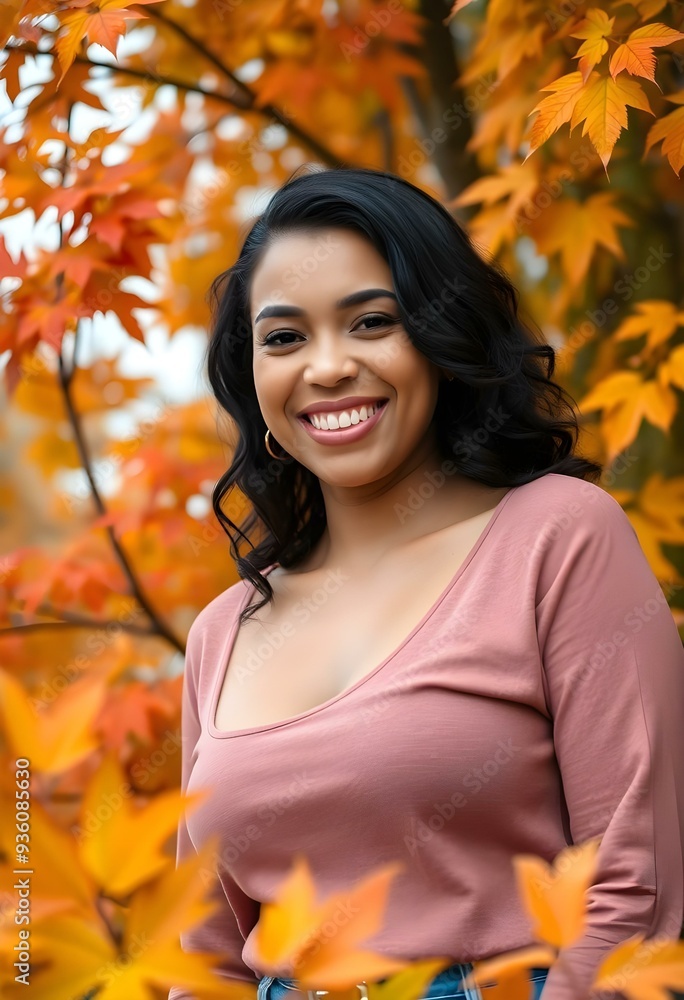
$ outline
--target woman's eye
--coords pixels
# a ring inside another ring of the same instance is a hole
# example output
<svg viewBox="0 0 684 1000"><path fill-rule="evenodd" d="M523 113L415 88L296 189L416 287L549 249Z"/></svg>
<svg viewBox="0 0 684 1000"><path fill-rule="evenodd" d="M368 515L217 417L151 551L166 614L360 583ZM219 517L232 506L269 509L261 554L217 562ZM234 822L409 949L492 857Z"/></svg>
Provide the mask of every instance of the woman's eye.
<svg viewBox="0 0 684 1000"><path fill-rule="evenodd" d="M398 318L394 317L390 317L382 314L370 314L361 320L360 324L354 329L358 329L367 324L376 321L376 324L367 328L371 330L377 330L383 326L387 326L398 322ZM289 346L281 341L281 337L296 337L300 335L292 331L274 331L265 337L261 344L266 345Z"/></svg>
<svg viewBox="0 0 684 1000"><path fill-rule="evenodd" d="M372 314L367 316L362 320L362 324L366 324L372 320L380 320L379 326L387 325L398 322L398 318L391 317L381 314ZM374 327L370 329L378 329L378 325Z"/></svg>
<svg viewBox="0 0 684 1000"><path fill-rule="evenodd" d="M298 336L294 332L288 331L277 331L279 332L274 332L265 337L262 343L266 345L276 344L276 346L284 346L281 344L277 343L278 339L284 336L286 337L291 336Z"/></svg>

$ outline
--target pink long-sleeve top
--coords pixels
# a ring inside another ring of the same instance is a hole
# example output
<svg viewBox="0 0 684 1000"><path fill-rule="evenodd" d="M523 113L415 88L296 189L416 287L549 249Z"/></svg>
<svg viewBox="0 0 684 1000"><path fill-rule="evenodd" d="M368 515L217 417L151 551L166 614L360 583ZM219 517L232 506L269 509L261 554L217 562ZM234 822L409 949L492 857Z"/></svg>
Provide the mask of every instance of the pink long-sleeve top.
<svg viewBox="0 0 684 1000"><path fill-rule="evenodd" d="M536 943L517 890L511 858L530 853L551 861L566 845L602 837L583 936L561 952L544 986L543 1000L584 1000L603 955L631 935L679 937L684 905L684 650L668 605L623 508L600 487L573 477L551 474L508 491L444 592L391 655L346 691L288 720L231 732L219 732L214 724L218 698L237 631L238 612L255 598L252 586L242 579L207 604L194 621L188 636L182 712L182 789L213 789L208 798L180 821L177 861L218 832L222 849L216 858L218 913L180 936L184 950L224 953L217 975L255 982L263 975L254 950L260 902L274 898L298 851L306 854L322 897L345 888L388 860L401 860L405 868L391 883L384 927L363 944L372 951L409 960L440 955L462 962L479 960ZM187 1000L194 994L174 986L168 1000Z"/></svg>

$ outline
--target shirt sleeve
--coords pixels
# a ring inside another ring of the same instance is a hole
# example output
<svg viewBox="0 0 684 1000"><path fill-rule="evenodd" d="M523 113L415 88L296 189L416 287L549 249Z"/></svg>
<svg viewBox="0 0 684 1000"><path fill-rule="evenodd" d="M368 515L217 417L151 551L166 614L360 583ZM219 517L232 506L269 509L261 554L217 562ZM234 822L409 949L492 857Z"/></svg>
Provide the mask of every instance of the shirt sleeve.
<svg viewBox="0 0 684 1000"><path fill-rule="evenodd" d="M203 922L180 933L180 941L183 951L221 953L225 956L213 969L217 977L250 982L251 990L245 993L245 1000L253 1000L254 990L257 980L254 971L243 962L241 957L245 940L238 926L235 914L219 879L215 878L210 897L217 899L219 904L215 911ZM200 733L200 725L197 696L197 674L201 644L196 620L188 633L182 696L181 728L182 758L181 791L185 794L195 758L195 751ZM185 813L179 821L177 833L176 867L196 849L188 832ZM167 1000L201 1000L183 987L171 987Z"/></svg>
<svg viewBox="0 0 684 1000"><path fill-rule="evenodd" d="M679 939L684 908L684 650L670 609L624 509L607 493L592 485L577 513L560 515L541 558L536 616L543 682L564 794L566 835L569 845L601 836L594 882L587 895L587 916L583 936L560 952L543 988L543 1000L582 1000L623 995L617 982L615 992L591 991L591 983L604 957L619 943L634 935Z"/></svg>

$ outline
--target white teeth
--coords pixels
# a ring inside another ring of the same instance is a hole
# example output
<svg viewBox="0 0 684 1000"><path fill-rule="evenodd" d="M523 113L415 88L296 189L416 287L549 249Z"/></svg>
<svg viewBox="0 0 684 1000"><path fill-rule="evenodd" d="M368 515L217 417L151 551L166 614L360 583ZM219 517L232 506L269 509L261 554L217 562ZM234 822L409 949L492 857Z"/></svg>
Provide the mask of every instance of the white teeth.
<svg viewBox="0 0 684 1000"><path fill-rule="evenodd" d="M376 412L376 406L372 404L368 406L364 405L357 409L352 409L348 411L339 411L335 413L323 414L309 414L310 420L316 429L331 430L341 428L345 428L366 420Z"/></svg>

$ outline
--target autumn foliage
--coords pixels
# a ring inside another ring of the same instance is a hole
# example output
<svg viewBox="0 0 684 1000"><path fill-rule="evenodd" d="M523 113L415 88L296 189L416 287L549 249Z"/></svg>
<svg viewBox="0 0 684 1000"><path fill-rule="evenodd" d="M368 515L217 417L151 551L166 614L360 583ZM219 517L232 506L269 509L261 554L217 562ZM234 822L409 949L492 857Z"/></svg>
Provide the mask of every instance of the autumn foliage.
<svg viewBox="0 0 684 1000"><path fill-rule="evenodd" d="M179 730L184 638L197 612L238 577L208 499L235 442L203 390L182 402L166 397L162 380L127 373L117 344L149 346L156 330L172 341L185 331L207 335L209 282L235 259L244 220L256 213L261 193L279 187L301 163L388 168L433 193L467 226L483 253L496 254L520 290L521 307L558 351L556 376L577 400L583 415L580 449L606 465L601 485L624 506L679 625L684 624L684 345L682 172L684 143L684 6L664 0L632 0L595 7L575 0L458 0L450 11L423 0L138 0L0 0L0 42L5 96L0 119L0 337L5 405L0 574L2 755L2 955L11 955L16 942L14 869L29 860L38 873L31 894L32 985L38 997L161 997L181 981L203 997L227 995L211 972L212 958L183 954L177 933L206 916L211 849L174 872L174 835L181 810ZM16 789L31 786L30 837L15 824ZM12 961L2 961L2 996L20 996ZM227 515L240 520L238 500Z"/></svg>

